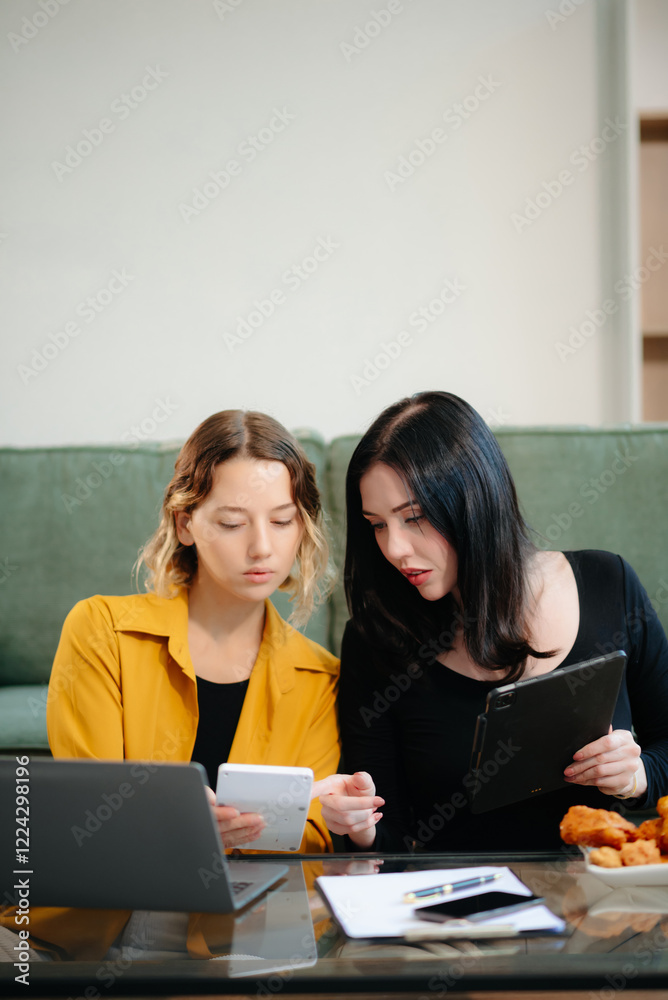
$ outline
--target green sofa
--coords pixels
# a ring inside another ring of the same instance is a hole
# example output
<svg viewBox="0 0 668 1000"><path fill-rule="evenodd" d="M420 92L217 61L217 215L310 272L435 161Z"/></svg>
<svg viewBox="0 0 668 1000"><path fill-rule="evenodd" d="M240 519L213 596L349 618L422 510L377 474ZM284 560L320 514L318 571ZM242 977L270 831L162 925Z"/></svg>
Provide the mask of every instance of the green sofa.
<svg viewBox="0 0 668 1000"><path fill-rule="evenodd" d="M171 476L178 445L0 449L0 752L19 750L46 751L46 684L64 616L79 599L96 593L116 594L133 592L132 568L140 546L154 529L164 488ZM495 431L514 475L527 521L538 533L537 542L543 548L603 548L621 553L635 567L668 630L668 424L596 430L581 428L501 428ZM316 467L332 530L336 561L342 567L345 470L358 437L341 437L327 444L315 432L296 432ZM335 652L347 617L341 585L312 619L306 633ZM276 601L282 614L288 612L287 601L279 594Z"/></svg>

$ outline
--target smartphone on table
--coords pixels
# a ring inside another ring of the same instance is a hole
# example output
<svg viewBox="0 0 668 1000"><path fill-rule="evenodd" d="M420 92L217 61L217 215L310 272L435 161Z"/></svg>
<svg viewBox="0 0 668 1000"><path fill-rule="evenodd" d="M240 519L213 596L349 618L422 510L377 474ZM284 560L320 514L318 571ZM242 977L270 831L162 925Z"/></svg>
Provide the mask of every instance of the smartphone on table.
<svg viewBox="0 0 668 1000"><path fill-rule="evenodd" d="M438 922L457 920L478 921L504 915L544 902L544 897L496 891L491 891L453 900L448 900L431 905L414 909L414 915L422 920Z"/></svg>

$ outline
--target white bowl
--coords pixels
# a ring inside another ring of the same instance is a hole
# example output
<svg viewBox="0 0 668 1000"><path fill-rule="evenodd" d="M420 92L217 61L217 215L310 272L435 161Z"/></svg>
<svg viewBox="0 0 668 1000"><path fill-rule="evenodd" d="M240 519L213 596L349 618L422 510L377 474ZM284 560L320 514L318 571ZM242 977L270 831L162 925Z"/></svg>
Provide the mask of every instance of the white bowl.
<svg viewBox="0 0 668 1000"><path fill-rule="evenodd" d="M608 868L589 863L589 855L593 848L581 847L580 849L585 856L586 870L612 888L622 888L626 886L668 886L668 862L664 863L632 866L626 866L619 868Z"/></svg>

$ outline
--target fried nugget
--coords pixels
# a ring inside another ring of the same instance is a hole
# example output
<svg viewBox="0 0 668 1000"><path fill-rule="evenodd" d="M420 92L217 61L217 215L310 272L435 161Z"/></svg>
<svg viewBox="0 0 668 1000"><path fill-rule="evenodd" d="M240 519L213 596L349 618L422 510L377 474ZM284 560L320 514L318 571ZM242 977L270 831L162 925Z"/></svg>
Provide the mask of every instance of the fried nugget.
<svg viewBox="0 0 668 1000"><path fill-rule="evenodd" d="M662 854L668 854L668 796L659 799L657 803L657 810L661 818L656 824L663 823L662 827L657 838L657 843Z"/></svg>
<svg viewBox="0 0 668 1000"><path fill-rule="evenodd" d="M622 867L622 859L620 851L608 846L603 846L592 850L588 859L590 863L601 867L610 868L618 868Z"/></svg>
<svg viewBox="0 0 668 1000"><path fill-rule="evenodd" d="M644 821L638 828L639 839L651 839L655 840L662 854L668 854L668 824L661 815L659 818ZM657 802L657 810L660 804L664 812L668 812L668 795Z"/></svg>
<svg viewBox="0 0 668 1000"><path fill-rule="evenodd" d="M634 843L627 843L622 846L620 852L623 865L628 866L633 866L660 863L661 857L659 849L654 840L639 840Z"/></svg>
<svg viewBox="0 0 668 1000"><path fill-rule="evenodd" d="M608 846L619 849L625 842L637 840L637 827L616 812L582 806L571 806L560 825L561 838L567 843L595 847Z"/></svg>
<svg viewBox="0 0 668 1000"><path fill-rule="evenodd" d="M663 848L663 843L665 836L663 831L664 825L664 820L660 818L643 821L638 828L638 840L654 840L661 851Z"/></svg>
<svg viewBox="0 0 668 1000"><path fill-rule="evenodd" d="M663 819L657 818L644 821L637 829L639 840L654 840L658 845L663 828Z"/></svg>
<svg viewBox="0 0 668 1000"><path fill-rule="evenodd" d="M668 818L668 796L664 796L657 801L656 809L660 817L664 819Z"/></svg>

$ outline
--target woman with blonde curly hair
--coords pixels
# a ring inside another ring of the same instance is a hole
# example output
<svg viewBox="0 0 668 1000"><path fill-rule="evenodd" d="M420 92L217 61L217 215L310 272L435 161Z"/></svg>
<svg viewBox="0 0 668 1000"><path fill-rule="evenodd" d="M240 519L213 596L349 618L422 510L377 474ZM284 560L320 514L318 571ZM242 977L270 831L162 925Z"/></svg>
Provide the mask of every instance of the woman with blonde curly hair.
<svg viewBox="0 0 668 1000"><path fill-rule="evenodd" d="M201 762L214 786L219 763L226 762L312 767L317 780L335 771L340 756L335 704L339 660L284 622L268 599L277 589L291 592L295 608L290 620L303 625L329 584L328 551L314 469L296 440L276 421L261 413L230 410L212 415L196 429L181 450L165 494L160 525L141 552L138 567L146 567L148 593L117 597L96 596L77 603L66 619L53 666L47 708L48 739L54 756ZM264 826L261 816L225 807L214 808L225 847L252 845ZM331 851L331 839L316 801L312 802L301 851Z"/></svg>

